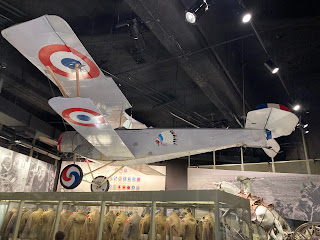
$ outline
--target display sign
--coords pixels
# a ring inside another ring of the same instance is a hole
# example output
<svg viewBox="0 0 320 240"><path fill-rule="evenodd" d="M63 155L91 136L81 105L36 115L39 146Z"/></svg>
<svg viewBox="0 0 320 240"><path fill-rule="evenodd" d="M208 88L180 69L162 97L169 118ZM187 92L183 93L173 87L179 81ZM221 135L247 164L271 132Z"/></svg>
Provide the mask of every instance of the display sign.
<svg viewBox="0 0 320 240"><path fill-rule="evenodd" d="M240 188L243 186L236 180L236 176L245 176L253 179L251 180L253 190L256 196L263 198L264 202L268 204L273 204L277 211L285 218L306 221L320 222L320 176L318 175L279 173L243 171L216 170L210 169L188 168L188 190L216 189L217 187L214 183L225 181L233 184Z"/></svg>
<svg viewBox="0 0 320 240"><path fill-rule="evenodd" d="M42 161L8 149L0 147L0 192L52 192L56 175L56 166Z"/></svg>

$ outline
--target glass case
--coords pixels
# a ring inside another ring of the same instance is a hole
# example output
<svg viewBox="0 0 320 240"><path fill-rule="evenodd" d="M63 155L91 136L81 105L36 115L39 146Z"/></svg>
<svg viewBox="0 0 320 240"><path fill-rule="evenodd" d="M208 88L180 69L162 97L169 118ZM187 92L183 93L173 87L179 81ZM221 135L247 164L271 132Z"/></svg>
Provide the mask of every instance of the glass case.
<svg viewBox="0 0 320 240"><path fill-rule="evenodd" d="M190 190L188 191L161 191L82 193L63 192L57 193L0 193L0 239L54 239L56 232L63 232L67 240L73 240L82 238L89 239L109 239L111 235L116 239L131 239L182 240L194 235L196 239L253 239L251 229L246 223L251 221L249 200L242 198L217 190Z"/></svg>

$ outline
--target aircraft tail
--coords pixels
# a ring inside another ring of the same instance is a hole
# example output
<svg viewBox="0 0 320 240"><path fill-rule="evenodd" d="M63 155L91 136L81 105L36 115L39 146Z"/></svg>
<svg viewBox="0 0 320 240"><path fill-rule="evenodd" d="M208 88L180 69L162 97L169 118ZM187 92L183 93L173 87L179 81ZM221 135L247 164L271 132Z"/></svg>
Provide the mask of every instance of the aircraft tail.
<svg viewBox="0 0 320 240"><path fill-rule="evenodd" d="M274 139L278 137L290 135L294 130L299 121L298 117L294 114L286 107L284 105L268 103L269 104L261 104L257 106L257 110L252 111L248 112L246 122L245 128L250 129L265 129L266 132L267 144L268 147L263 149L267 155L271 157L275 157L280 150L280 146Z"/></svg>

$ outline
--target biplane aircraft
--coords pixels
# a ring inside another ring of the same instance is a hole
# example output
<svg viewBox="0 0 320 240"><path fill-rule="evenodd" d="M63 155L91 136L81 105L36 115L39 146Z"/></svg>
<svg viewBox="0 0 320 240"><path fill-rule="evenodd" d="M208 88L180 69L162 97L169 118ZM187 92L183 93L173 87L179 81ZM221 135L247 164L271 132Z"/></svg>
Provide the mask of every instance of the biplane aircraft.
<svg viewBox="0 0 320 240"><path fill-rule="evenodd" d="M101 161L106 161L105 166L119 166L118 171L126 165L146 174L160 174L146 164L229 148L243 146L255 148L262 148L272 158L279 152L280 148L274 138L291 134L298 122L298 118L285 106L278 104L267 104L259 105L257 110L252 111L247 114L246 125L244 129L216 129L212 128L204 129L164 129L148 128L125 113L126 109L131 108L130 104L111 77L105 76L91 57L66 21L56 15L46 15L8 28L2 31L3 37L31 62L60 89L63 97L55 97L49 100L49 105L66 121L76 130L62 133L58 141L58 150L62 152L71 152L92 160ZM74 163L61 170L60 181L63 187L70 189L77 187L81 182L83 175L81 168ZM117 172L115 172L110 176L93 179L91 191L106 191L110 188L108 179ZM97 171L90 169L90 173Z"/></svg>

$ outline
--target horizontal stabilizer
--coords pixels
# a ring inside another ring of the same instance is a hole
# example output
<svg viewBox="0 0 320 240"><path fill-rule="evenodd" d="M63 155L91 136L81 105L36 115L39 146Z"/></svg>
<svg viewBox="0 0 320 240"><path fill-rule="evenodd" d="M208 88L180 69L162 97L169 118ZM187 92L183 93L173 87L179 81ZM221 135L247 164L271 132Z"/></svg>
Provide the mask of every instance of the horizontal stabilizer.
<svg viewBox="0 0 320 240"><path fill-rule="evenodd" d="M68 98L56 97L49 100L49 105L93 146L104 155L113 160L134 158L134 156L104 117L101 112L90 99L77 97L75 98Z"/></svg>
<svg viewBox="0 0 320 240"><path fill-rule="evenodd" d="M298 117L294 114L286 110L282 110L277 108L272 107L270 108L266 108L252 111L248 112L246 122L245 128L252 129L265 129L269 130L272 134L271 138L277 138L277 137L290 135L294 130L296 126L299 121Z"/></svg>

